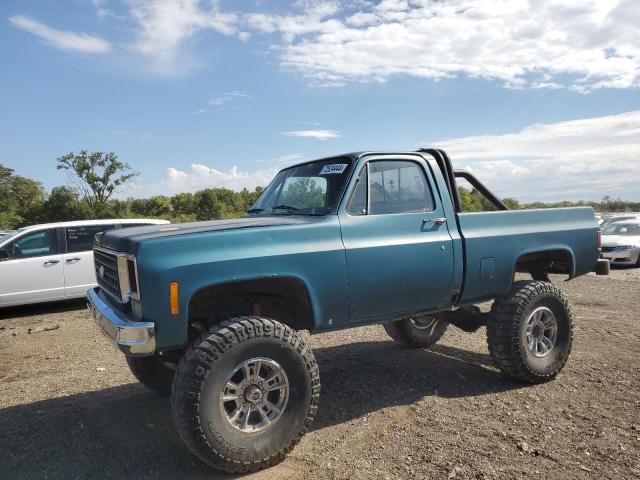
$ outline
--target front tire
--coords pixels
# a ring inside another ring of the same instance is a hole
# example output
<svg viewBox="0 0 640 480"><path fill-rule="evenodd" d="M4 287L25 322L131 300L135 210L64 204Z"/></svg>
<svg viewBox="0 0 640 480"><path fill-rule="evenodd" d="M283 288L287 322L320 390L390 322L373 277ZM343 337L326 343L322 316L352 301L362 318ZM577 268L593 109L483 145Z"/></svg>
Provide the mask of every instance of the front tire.
<svg viewBox="0 0 640 480"><path fill-rule="evenodd" d="M174 375L174 370L165 365L164 359L157 354L149 357L127 357L126 360L131 372L139 382L162 397L169 396Z"/></svg>
<svg viewBox="0 0 640 480"><path fill-rule="evenodd" d="M521 281L513 283L512 289L509 295L495 300L487 324L487 335L489 351L493 360L506 375L518 380L533 383L541 383L554 379L565 365L571 350L573 334L573 322L571 310L566 298L557 286L551 283L540 281Z"/></svg>
<svg viewBox="0 0 640 480"><path fill-rule="evenodd" d="M412 348L428 348L434 346L443 336L448 326L448 322L444 321L438 314L404 318L398 321L383 324L384 329L391 338L400 343Z"/></svg>
<svg viewBox="0 0 640 480"><path fill-rule="evenodd" d="M179 364L172 389L172 415L181 438L193 454L212 467L232 473L253 472L279 463L298 442L309 427L317 411L320 391L319 372L313 353L298 332L274 320L258 317L239 317L213 327L196 339Z"/></svg>

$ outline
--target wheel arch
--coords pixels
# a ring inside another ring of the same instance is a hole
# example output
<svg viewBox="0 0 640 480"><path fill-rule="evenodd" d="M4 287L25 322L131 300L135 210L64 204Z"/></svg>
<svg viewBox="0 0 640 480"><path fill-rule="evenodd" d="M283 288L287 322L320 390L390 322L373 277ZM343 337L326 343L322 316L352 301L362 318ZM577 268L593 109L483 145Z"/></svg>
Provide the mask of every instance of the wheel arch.
<svg viewBox="0 0 640 480"><path fill-rule="evenodd" d="M521 252L516 261L514 267L514 273L519 272L534 274L540 272L545 274L554 273L566 274L571 278L575 276L575 256L572 250L566 246L552 246L544 248Z"/></svg>
<svg viewBox="0 0 640 480"><path fill-rule="evenodd" d="M277 320L296 330L313 330L316 324L316 318L310 293L306 284L302 279L292 276L271 276L251 278L207 285L196 291L189 299L187 317L190 324L194 322L202 322L208 327L212 326L232 317L251 315L263 316Z"/></svg>

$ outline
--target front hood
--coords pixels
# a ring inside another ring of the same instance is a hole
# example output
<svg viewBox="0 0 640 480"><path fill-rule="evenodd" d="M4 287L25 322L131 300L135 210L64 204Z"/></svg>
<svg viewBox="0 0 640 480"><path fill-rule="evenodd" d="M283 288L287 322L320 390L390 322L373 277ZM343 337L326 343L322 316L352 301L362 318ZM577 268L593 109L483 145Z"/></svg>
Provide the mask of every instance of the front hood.
<svg viewBox="0 0 640 480"><path fill-rule="evenodd" d="M145 240L174 236L197 234L220 231L248 229L313 223L324 220L323 216L295 215L275 215L271 216L256 216L237 219L217 220L176 224L151 225L107 231L103 234L96 235L96 245L117 251L135 253L136 245Z"/></svg>
<svg viewBox="0 0 640 480"><path fill-rule="evenodd" d="M602 247L613 247L625 245L630 245L634 246L640 244L640 237L636 236L622 235L602 235Z"/></svg>

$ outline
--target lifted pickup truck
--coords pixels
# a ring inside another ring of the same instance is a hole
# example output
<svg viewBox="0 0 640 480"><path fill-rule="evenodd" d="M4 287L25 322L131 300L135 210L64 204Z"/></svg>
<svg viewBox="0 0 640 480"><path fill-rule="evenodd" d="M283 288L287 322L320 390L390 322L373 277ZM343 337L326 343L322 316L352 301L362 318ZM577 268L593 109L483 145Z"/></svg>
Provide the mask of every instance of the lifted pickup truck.
<svg viewBox="0 0 640 480"><path fill-rule="evenodd" d="M599 259L600 232L591 207L510 211L467 171L454 171L444 151L431 149L404 153L355 153L305 163L281 170L243 219L113 230L97 237L94 256L98 287L88 293L89 306L99 327L125 354L131 371L143 384L161 394L171 394L172 415L182 440L195 455L211 466L231 472L255 471L281 461L308 429L317 411L320 391L319 370L312 351L298 331L318 332L381 323L393 340L414 348L432 347L452 324L470 332L486 325L490 355L504 374L525 382L543 382L553 379L566 363L572 344L572 312L559 287L549 281L548 273L562 273L571 278L591 272L608 273L608 261ZM495 205L496 212L462 213L455 177L466 179ZM482 313L474 304L494 300L490 313ZM514 281L515 272L530 273L532 281Z"/></svg>

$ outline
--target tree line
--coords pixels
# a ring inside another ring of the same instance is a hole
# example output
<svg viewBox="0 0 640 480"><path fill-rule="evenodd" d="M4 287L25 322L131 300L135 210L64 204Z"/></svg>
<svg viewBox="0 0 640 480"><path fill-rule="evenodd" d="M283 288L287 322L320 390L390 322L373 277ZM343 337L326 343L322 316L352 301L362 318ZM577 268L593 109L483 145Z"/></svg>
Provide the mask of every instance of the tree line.
<svg viewBox="0 0 640 480"><path fill-rule="evenodd" d="M171 196L154 196L147 198L129 198L124 200L111 198L117 189L137 176L136 172L113 153L82 151L76 154L72 152L57 159L56 168L68 172L71 186L56 186L48 193L39 181L16 175L13 170L0 163L0 231L38 223L104 218L157 218L169 220L174 223L215 219L236 218L244 215L264 190L261 186L253 190L234 191L226 188L210 188L191 193L181 193ZM630 202L605 196L600 202L580 201L543 202L523 203L513 198L506 198L502 200L510 209L591 206L597 211L608 212L640 211L640 202ZM477 190L458 187L463 211L483 211L494 210L493 206Z"/></svg>
<svg viewBox="0 0 640 480"><path fill-rule="evenodd" d="M70 186L57 186L47 193L41 183L32 179L16 175L12 169L0 164L0 230L7 230L39 223L105 218L154 218L165 219L175 223L214 219L235 218L243 216L263 191L262 186L252 190L235 191L225 188L210 188L191 193L181 193L171 196L158 195L147 198L116 199L111 197L117 188L132 180L138 174L127 164L120 161L115 153L81 151L77 154L71 153L57 158L57 168L69 172Z"/></svg>

